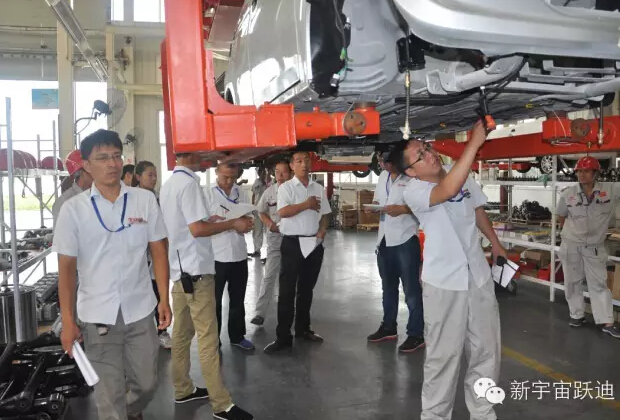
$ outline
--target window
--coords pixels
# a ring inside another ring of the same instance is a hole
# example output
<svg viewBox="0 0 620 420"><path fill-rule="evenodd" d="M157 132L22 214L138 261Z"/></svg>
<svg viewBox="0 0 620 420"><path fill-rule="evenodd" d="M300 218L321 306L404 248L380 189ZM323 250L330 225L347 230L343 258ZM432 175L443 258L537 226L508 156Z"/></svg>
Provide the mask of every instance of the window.
<svg viewBox="0 0 620 420"><path fill-rule="evenodd" d="M165 8L164 4L164 0L134 0L134 21L137 22L159 22L157 23L165 22L165 14L164 12Z"/></svg>
<svg viewBox="0 0 620 420"><path fill-rule="evenodd" d="M75 82L75 115L76 121L81 118L92 116L93 105L96 100L107 102L107 83L95 82ZM77 122L75 127L79 140L83 139L88 135L99 129L108 129L108 123L105 116L101 116L94 120L84 120Z"/></svg>
<svg viewBox="0 0 620 420"><path fill-rule="evenodd" d="M124 0L111 0L110 15L110 21L124 21Z"/></svg>

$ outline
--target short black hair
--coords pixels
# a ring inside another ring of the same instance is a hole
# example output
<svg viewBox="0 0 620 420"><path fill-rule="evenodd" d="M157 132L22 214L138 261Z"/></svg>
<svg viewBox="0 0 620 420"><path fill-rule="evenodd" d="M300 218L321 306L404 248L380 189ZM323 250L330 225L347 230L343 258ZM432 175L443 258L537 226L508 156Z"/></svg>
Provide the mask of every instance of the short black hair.
<svg viewBox="0 0 620 420"><path fill-rule="evenodd" d="M394 145L389 154L385 162L390 163L395 166L396 170L401 174L404 174L408 165L406 164L405 151L409 142L407 141L401 141Z"/></svg>
<svg viewBox="0 0 620 420"><path fill-rule="evenodd" d="M118 148L122 154L123 145L118 133L110 130L100 129L84 138L80 145L80 152L83 160L88 160L94 148L104 146L110 146Z"/></svg>
<svg viewBox="0 0 620 420"><path fill-rule="evenodd" d="M124 165L122 170L122 174L121 178L123 178L127 175L125 174L131 173L133 176L135 169L135 165L131 164L126 164L128 165Z"/></svg>
<svg viewBox="0 0 620 420"><path fill-rule="evenodd" d="M285 158L284 158L277 160L273 165L274 169L278 164L284 164L288 166L290 164L290 160Z"/></svg>
<svg viewBox="0 0 620 420"><path fill-rule="evenodd" d="M142 175L143 172L147 169L151 167L155 168L155 166L152 162L144 160L139 162L138 162L136 166L135 167L135 175ZM126 165L129 166L131 165Z"/></svg>

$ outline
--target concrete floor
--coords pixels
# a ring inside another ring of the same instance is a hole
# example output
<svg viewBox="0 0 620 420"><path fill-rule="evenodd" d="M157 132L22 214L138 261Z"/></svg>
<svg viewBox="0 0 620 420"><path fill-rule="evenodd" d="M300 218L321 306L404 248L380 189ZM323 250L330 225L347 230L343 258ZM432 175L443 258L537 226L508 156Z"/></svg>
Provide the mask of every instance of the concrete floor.
<svg viewBox="0 0 620 420"><path fill-rule="evenodd" d="M326 338L322 345L300 343L291 355L266 356L261 349L274 338L276 299L272 302L265 328L260 330L250 324L263 267L258 260L250 261L250 277L246 299L248 336L258 346L254 354L245 354L227 343L227 334L223 332L223 370L226 382L236 403L254 413L256 419L336 420L353 419L419 419L424 351L408 355L397 354L397 342L368 344L365 337L379 326L382 315L380 282L375 262L374 248L376 233L352 233L332 232L314 299L312 328ZM548 302L548 288L522 281L517 296L499 294L504 352L499 386L507 392L504 404L495 407L501 420L546 420L561 419L606 420L620 418L620 341L603 335L593 327L570 329L567 324L568 310L562 295L554 305ZM209 403L191 403L175 407L170 377L170 353L162 349L160 361L160 383L155 398L143 415L145 420L168 419L187 420L212 418ZM570 399L556 399L553 383L562 382L591 381L592 398L575 399L571 389ZM511 386L512 381L547 384L548 394L529 394L527 400L512 399ZM93 402L90 398L73 400L68 420L97 419ZM452 419L464 420L469 418L464 402L462 387L460 382ZM614 401L597 400L596 381L613 383ZM192 349L192 375L197 385L203 386L195 344ZM405 335L406 309L401 298L399 321L400 342Z"/></svg>

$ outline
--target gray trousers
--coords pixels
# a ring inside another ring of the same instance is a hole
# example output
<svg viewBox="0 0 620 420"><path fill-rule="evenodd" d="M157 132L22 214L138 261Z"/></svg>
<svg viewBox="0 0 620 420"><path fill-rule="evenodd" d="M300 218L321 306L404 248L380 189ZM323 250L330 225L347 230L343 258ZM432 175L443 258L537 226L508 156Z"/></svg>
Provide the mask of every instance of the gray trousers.
<svg viewBox="0 0 620 420"><path fill-rule="evenodd" d="M481 378L491 378L497 383L499 378L501 355L499 310L494 291L494 282L490 279L479 289L470 275L468 291L455 291L440 289L427 283L423 283L423 294L426 352L424 368L424 381L422 389L422 407L421 420L451 420L463 350L468 364L464 378L465 401L469 411L471 420L493 420L497 418L491 404L484 398L477 398L474 389L474 383Z"/></svg>
<svg viewBox="0 0 620 420"><path fill-rule="evenodd" d="M253 239L254 251L260 251L262 247L263 243L263 235L264 227L261 219L257 216L254 217L254 222L252 235Z"/></svg>
<svg viewBox="0 0 620 420"><path fill-rule="evenodd" d="M258 299L257 299L255 315L265 318L268 307L274 295L274 286L279 275L281 260L281 253L280 248L282 240L282 236L278 234L267 234L267 259Z"/></svg>
<svg viewBox="0 0 620 420"><path fill-rule="evenodd" d="M99 335L96 324L84 323L83 333L85 346L85 353L100 378L100 382L94 386L94 393L98 414L98 420L127 420L128 414L133 415L140 414L153 397L155 391L157 379L157 364L159 348L157 332L153 312L142 320L126 325L120 311L115 325L111 325L107 334Z"/></svg>
<svg viewBox="0 0 620 420"><path fill-rule="evenodd" d="M606 264L608 255L604 245L588 247L563 240L560 247L559 256L562 263L564 276L565 296L569 306L571 319L579 319L583 317L585 304L583 295L584 289L582 279L586 279L594 319L596 324L614 323L613 314L612 295L607 285L607 277Z"/></svg>

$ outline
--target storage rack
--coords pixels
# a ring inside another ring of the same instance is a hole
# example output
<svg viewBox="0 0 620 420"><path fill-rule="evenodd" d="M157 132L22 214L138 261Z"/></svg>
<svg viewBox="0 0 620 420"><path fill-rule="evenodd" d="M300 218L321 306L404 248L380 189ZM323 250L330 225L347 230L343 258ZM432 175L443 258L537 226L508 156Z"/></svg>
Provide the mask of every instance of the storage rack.
<svg viewBox="0 0 620 420"><path fill-rule="evenodd" d="M43 229L18 229L16 221L15 182L17 180L38 199L41 225L45 226L45 222L53 219L45 214L52 211L49 206L51 199L44 201L42 187L42 177L51 176L53 180L54 192L53 197L57 198L60 187L59 176L68 176L68 172L59 171L57 166L58 154L56 132L56 124L53 122L53 138L49 140L41 140L39 136L30 142L37 141L37 159L40 163L42 152L52 152L54 170L38 169L22 169L14 167L14 143L29 141L27 140L14 140L12 133L12 111L10 98L5 98L6 119L4 124L0 123L0 150L6 142L7 156L7 171L0 171L0 240L6 244L6 234L10 235L10 249L0 251L11 254L11 271L4 271L0 284L5 287L12 276L14 298L16 337L18 342L24 340L22 336L20 290L20 273L28 269L33 269L24 282L35 272L39 265L43 264L44 273L47 273L46 259L51 253L51 247L34 254L29 258L21 262L18 260L17 237L18 232L29 231L39 231ZM8 224L5 219L4 202L4 190L3 181L8 177L9 217ZM52 150L41 149L41 144L52 142ZM28 179L35 179L35 192L27 183ZM6 132L6 139L2 139L2 127Z"/></svg>
<svg viewBox="0 0 620 420"><path fill-rule="evenodd" d="M510 216L512 213L512 193L514 187L525 186L544 186L545 190L552 193L552 204L550 208L551 216L551 243L536 242L531 237L527 240L522 238L497 235L500 242L526 247L528 249L550 251L550 277L549 281L526 275L520 274L519 279L543 285L549 287L549 301L555 302L555 290L564 290L564 285L556 283L555 279L557 270L561 267L561 261L555 256L559 250L559 246L554 245L557 237L557 219L556 215L557 199L558 190L574 184L573 182L562 182L557 180L557 164L558 156L553 155L552 175L551 182L544 184L540 182L528 181L520 181L482 180L482 161L479 162L479 170L477 176L477 180L483 188L486 186L502 186L507 187L508 203L508 211ZM607 260L620 263L620 257L609 256ZM620 300L612 299L614 306L620 307ZM512 161L509 159L509 173L512 173ZM584 296L589 298L589 292L584 292Z"/></svg>

